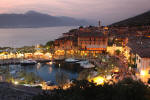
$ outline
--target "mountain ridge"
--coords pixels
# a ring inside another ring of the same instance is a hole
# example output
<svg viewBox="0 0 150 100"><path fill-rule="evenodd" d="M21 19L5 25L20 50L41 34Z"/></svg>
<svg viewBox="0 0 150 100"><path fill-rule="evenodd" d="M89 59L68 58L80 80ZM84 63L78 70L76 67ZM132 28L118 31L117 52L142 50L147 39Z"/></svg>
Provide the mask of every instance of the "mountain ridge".
<svg viewBox="0 0 150 100"><path fill-rule="evenodd" d="M133 17L128 18L124 20L111 24L110 26L120 26L118 27L126 26L130 26L128 27L133 26L137 26L150 25L150 10L148 11L143 13L135 16Z"/></svg>
<svg viewBox="0 0 150 100"><path fill-rule="evenodd" d="M32 28L37 27L47 27L64 26L77 26L88 25L89 23L88 21L84 20L76 19L71 17L61 16L54 16L47 14L40 13L35 11L29 11L23 14L14 14L16 13L10 14L0 14L0 28L23 28L34 27Z"/></svg>

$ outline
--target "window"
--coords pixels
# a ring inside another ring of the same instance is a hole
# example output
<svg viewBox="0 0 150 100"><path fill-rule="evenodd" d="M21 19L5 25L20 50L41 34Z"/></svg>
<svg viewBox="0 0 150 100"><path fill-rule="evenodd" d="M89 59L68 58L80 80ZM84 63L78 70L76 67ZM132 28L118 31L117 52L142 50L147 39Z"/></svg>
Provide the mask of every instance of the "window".
<svg viewBox="0 0 150 100"><path fill-rule="evenodd" d="M139 60L139 64L141 62L140 58Z"/></svg>

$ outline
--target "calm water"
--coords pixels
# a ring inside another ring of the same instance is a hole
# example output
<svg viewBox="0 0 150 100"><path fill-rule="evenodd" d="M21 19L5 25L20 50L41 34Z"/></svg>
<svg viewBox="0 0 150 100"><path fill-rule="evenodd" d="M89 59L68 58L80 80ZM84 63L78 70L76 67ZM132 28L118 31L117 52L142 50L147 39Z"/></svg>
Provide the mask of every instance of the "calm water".
<svg viewBox="0 0 150 100"><path fill-rule="evenodd" d="M71 29L76 28L75 26L66 26L62 27L55 27L39 28L23 28L7 29L8 28L4 29L0 29L0 47L4 47L8 46L13 47L20 47L30 45L28 46L39 44L45 44L47 41L56 39L57 38L63 34L61 33L67 32Z"/></svg>
<svg viewBox="0 0 150 100"><path fill-rule="evenodd" d="M0 29L0 47L7 47L5 46L16 47L29 46L39 44L45 44L47 41L56 39L57 38L63 35L62 34L62 33L67 32L71 29L75 28L77 27L72 26L68 27L64 26L66 27L56 27L38 28L24 28L6 29ZM45 64L41 64L43 65L27 66L25 67L21 66L17 66L23 68L26 72L33 72L37 75L41 77L43 80L48 81L55 81L56 73L59 73L60 71L68 75L66 76L69 76L69 79L73 79L77 78L78 74L77 72L74 72L60 68L56 67L55 64L51 65ZM12 68L15 68L16 66L12 66ZM13 69L16 70L18 69ZM4 67L6 67L5 65Z"/></svg>
<svg viewBox="0 0 150 100"><path fill-rule="evenodd" d="M33 65L23 66L19 65L15 65L1 66L0 67L9 68L9 72L11 73L15 71L20 72L20 71L24 71L28 73L32 72L37 76L38 76L44 80L47 81L51 81L56 82L56 74L61 73L59 72L63 72L68 78L69 79L76 79L78 78L78 74L80 72L75 70L76 67L77 69L76 64L71 64L65 63L67 64L61 64L59 68L57 63L56 65L55 63L51 65L49 64L37 63L39 64Z"/></svg>
<svg viewBox="0 0 150 100"><path fill-rule="evenodd" d="M37 76L38 76L44 80L47 81L51 81L56 82L56 74L62 72L70 79L76 79L78 76L78 72L74 71L72 70L74 69L68 69L70 70L60 67L64 65L60 65L60 66L59 68L57 64L51 64L53 65L47 64L37 64L35 65L30 65L26 66L16 65L2 66L6 68L6 67L9 68L10 72L10 73L15 71L19 72L20 71L24 71L28 73L32 72ZM67 66L65 67L69 67L71 66Z"/></svg>
<svg viewBox="0 0 150 100"><path fill-rule="evenodd" d="M24 70L28 72L33 72L37 75L41 77L43 80L48 81L56 81L56 73L60 73L61 72L65 73L65 76L66 74L69 78L70 79L76 79L78 75L78 73L77 72L73 72L60 67L61 68L57 67L56 66L55 64L51 65L46 64L42 64L40 65L32 66L24 67Z"/></svg>

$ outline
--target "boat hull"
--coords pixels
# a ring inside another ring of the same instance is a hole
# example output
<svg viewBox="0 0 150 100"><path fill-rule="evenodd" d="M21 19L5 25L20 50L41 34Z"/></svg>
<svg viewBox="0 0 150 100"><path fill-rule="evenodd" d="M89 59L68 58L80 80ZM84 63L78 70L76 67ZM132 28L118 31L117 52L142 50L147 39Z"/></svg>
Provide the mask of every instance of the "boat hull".
<svg viewBox="0 0 150 100"><path fill-rule="evenodd" d="M37 63L21 63L21 66L26 66L31 65L35 65Z"/></svg>

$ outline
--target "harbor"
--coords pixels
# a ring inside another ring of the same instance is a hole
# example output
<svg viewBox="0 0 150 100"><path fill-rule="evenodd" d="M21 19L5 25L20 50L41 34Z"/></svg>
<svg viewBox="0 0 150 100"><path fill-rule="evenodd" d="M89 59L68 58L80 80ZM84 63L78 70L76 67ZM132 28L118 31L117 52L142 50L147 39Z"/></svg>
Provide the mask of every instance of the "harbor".
<svg viewBox="0 0 150 100"><path fill-rule="evenodd" d="M44 82L48 82L49 81L54 83L55 85L58 84L57 79L57 77L56 79L58 73L62 73L66 76L66 80L70 81L74 79L78 79L80 77L78 77L80 73L81 72L85 70L90 68L94 68L95 66L89 62L87 60L83 59L76 60L72 58L64 59L39 59L35 60L30 58L31 59L6 59L0 60L0 65L1 79L0 81L4 82L10 80L11 77L13 77L13 79L11 79L12 83L13 81L15 85L16 84L14 80L15 80L21 84L30 84L28 85L40 84ZM36 77L36 79L32 79L31 81L33 82L26 82L28 79L25 77ZM20 77L20 74L25 74L28 76L21 75ZM9 77L7 76L10 75ZM34 75L31 75L32 74Z"/></svg>

